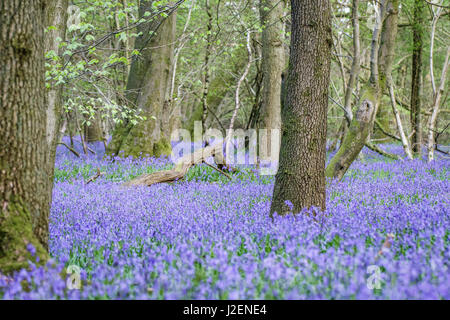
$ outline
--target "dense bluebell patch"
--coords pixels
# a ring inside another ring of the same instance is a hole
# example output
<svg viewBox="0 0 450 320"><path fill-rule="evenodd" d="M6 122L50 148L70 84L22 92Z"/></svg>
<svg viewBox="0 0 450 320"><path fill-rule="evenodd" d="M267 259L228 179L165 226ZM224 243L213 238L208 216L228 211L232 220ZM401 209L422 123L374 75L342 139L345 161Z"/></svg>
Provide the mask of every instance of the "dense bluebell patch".
<svg viewBox="0 0 450 320"><path fill-rule="evenodd" d="M92 299L96 298L129 299L399 299L450 299L449 263L450 259L449 160L439 160L428 164L420 160L385 162L369 151L364 151L365 159L354 163L342 182L332 181L327 188L327 211L311 215L302 214L270 219L269 212L273 183L273 178L258 175L252 168L244 169L231 181L203 165L191 171L186 181L144 187L124 188L119 183L142 173L170 167L169 159L117 159L114 163L104 159L101 144L93 146L97 154L78 159L60 147L57 153L55 184L50 222L50 250L53 260L46 266L16 273L13 279L0 279L0 297L7 299ZM82 290L68 290L65 278L59 275L69 264L81 267ZM380 272L381 289L369 289L374 274L370 266L376 266ZM378 254L389 233L396 235L389 250ZM86 186L84 181L95 173L98 166L106 174ZM389 146L391 152L401 153L401 147ZM28 282L27 289L21 285L24 279Z"/></svg>

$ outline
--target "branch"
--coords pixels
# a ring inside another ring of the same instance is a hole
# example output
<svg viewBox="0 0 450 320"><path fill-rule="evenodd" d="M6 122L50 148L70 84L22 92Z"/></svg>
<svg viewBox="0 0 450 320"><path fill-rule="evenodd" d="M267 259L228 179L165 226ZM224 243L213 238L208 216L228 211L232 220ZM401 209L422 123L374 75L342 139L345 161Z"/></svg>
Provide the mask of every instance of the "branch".
<svg viewBox="0 0 450 320"><path fill-rule="evenodd" d="M58 145L62 145L66 147L69 150L76 156L77 156L79 159L80 155L77 151L66 144L62 142L61 142L59 143L58 144Z"/></svg>
<svg viewBox="0 0 450 320"><path fill-rule="evenodd" d="M376 145L370 142L366 142L365 146L369 148L371 150L378 153L383 156L389 158L396 160L403 160L402 158L397 155L386 152L380 148Z"/></svg>
<svg viewBox="0 0 450 320"><path fill-rule="evenodd" d="M400 137L396 136L395 135L388 132L382 125L378 119L375 119L375 123L380 130L383 134L398 141L401 141Z"/></svg>
<svg viewBox="0 0 450 320"><path fill-rule="evenodd" d="M98 178L103 175L105 174L99 171L101 170L98 168L97 167L97 171L96 175L93 176L85 183L86 185L90 183L95 181Z"/></svg>
<svg viewBox="0 0 450 320"><path fill-rule="evenodd" d="M206 162L204 162L205 164L215 170L224 175L231 180L232 180L232 177L220 169L216 167L215 167L210 164Z"/></svg>

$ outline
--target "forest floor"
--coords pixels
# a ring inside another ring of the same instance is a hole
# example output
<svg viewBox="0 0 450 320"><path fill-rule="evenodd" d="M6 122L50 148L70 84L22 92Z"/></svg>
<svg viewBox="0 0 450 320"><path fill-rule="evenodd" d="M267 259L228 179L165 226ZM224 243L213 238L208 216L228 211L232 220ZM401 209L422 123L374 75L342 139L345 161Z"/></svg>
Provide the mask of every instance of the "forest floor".
<svg viewBox="0 0 450 320"><path fill-rule="evenodd" d="M0 298L55 299L328 299L450 299L450 218L449 201L450 159L441 159L428 164L423 161L388 161L365 149L363 158L353 164L343 180L330 182L327 187L327 210L313 217L303 214L269 218L269 211L274 179L270 176L259 176L254 168L247 167L234 174L233 181L204 165L191 169L184 181L147 187L122 187L121 183L142 174L171 167L169 159L146 158L141 160L118 159L114 162L103 160L103 147L100 142L90 146L97 153L77 158L62 146L58 147L53 198L50 221L50 251L53 261L46 266L18 272L12 279L0 278ZM74 284L80 269L81 289L67 290L67 279L60 276L62 269L69 267ZM385 145L384 149L402 155L401 146ZM96 174L98 167L103 174L88 185L87 180ZM23 279L28 282L28 289L22 286Z"/></svg>

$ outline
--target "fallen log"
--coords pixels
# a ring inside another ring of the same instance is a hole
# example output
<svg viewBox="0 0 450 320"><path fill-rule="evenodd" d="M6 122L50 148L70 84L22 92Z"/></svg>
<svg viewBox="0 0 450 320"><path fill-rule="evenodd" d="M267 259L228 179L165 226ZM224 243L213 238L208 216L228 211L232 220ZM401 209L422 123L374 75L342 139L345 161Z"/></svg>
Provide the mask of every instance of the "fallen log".
<svg viewBox="0 0 450 320"><path fill-rule="evenodd" d="M222 144L215 144L217 145L208 146L192 153L184 156L178 160L173 169L156 172L142 175L134 179L124 183L123 186L149 186L160 183L168 183L183 179L191 167L206 162L207 158L213 157L218 168L213 168L231 179L232 178L221 170L227 168L222 151ZM228 171L235 171L237 170L229 167Z"/></svg>

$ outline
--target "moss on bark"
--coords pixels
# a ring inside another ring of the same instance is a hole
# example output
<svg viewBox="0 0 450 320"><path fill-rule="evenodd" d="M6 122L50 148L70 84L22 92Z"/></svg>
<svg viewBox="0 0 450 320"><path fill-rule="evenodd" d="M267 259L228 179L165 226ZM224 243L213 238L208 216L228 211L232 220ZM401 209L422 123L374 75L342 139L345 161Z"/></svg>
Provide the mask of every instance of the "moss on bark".
<svg viewBox="0 0 450 320"><path fill-rule="evenodd" d="M49 256L47 252L35 236L32 229L32 221L30 213L20 200L16 200L8 203L6 209L2 212L0 220L0 272L4 274L9 274L15 271L28 267L30 261L41 266L48 260ZM35 249L34 255L28 249L28 245L32 245Z"/></svg>

